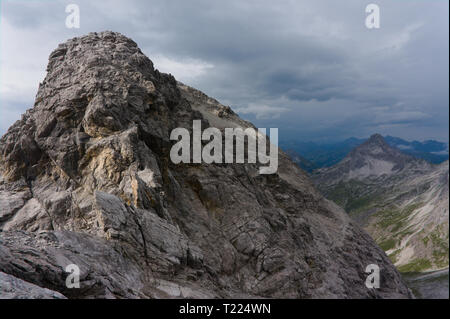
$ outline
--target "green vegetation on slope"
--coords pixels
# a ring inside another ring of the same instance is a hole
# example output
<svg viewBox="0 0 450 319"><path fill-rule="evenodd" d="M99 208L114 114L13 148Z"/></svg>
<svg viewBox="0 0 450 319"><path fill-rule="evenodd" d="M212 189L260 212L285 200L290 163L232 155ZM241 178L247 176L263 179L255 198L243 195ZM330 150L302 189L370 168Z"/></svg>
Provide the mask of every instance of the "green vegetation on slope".
<svg viewBox="0 0 450 319"><path fill-rule="evenodd" d="M365 211L375 206L376 202L381 202L379 195L367 191L371 189L371 185L355 180L350 180L345 182L341 181L339 183L326 193L326 197L333 201L346 210L350 214L356 214L360 212ZM359 194L364 194L370 193L367 195L362 196Z"/></svg>
<svg viewBox="0 0 450 319"><path fill-rule="evenodd" d="M378 226L385 230L389 230L393 233L397 232L404 227L407 223L407 217L415 210L423 205L423 203L416 203L409 205L402 209L398 209L394 208L382 210L373 215L378 219L377 226Z"/></svg>
<svg viewBox="0 0 450 319"><path fill-rule="evenodd" d="M394 239L390 238L391 239L388 239L379 243L378 243L380 247L381 248L385 251L387 251L395 247L396 245L396 241Z"/></svg>
<svg viewBox="0 0 450 319"><path fill-rule="evenodd" d="M415 259L409 263L398 267L398 270L403 273L421 272L428 269L432 267L432 266L431 262L427 259L423 258L418 258L416 259Z"/></svg>
<svg viewBox="0 0 450 319"><path fill-rule="evenodd" d="M448 224L441 224L436 227L429 235L421 239L426 247L430 244L433 246L433 262L438 268L442 268L448 266L449 258L449 235L445 230L448 226Z"/></svg>

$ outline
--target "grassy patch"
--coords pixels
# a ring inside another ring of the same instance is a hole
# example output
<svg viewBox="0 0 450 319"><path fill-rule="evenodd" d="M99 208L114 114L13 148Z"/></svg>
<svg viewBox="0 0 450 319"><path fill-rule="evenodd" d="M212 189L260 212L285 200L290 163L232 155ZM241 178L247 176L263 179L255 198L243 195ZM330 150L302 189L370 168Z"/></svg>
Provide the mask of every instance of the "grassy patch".
<svg viewBox="0 0 450 319"><path fill-rule="evenodd" d="M406 218L415 210L423 205L423 203L415 203L417 204L412 204L402 209L398 209L394 208L383 210L376 213L375 215L379 221L376 225L383 229L388 229L392 232L397 232L406 225Z"/></svg>
<svg viewBox="0 0 450 319"><path fill-rule="evenodd" d="M447 225L443 224L444 225L439 225L430 233L425 237L422 238L423 243L428 247L432 247L433 251L432 256L433 254L433 262L436 266L440 268L447 267L449 263L449 241L448 232L446 229Z"/></svg>
<svg viewBox="0 0 450 319"><path fill-rule="evenodd" d="M345 182L341 181L333 188L326 192L326 197L328 198L347 210L349 212L359 207L369 205L372 200L373 200L373 196L360 196L360 194L366 191L370 186L362 182L355 180L351 180Z"/></svg>
<svg viewBox="0 0 450 319"><path fill-rule="evenodd" d="M405 265L399 266L398 269L399 271L404 273L415 272L421 272L428 269L432 267L432 266L431 262L427 259L423 258L418 258Z"/></svg>
<svg viewBox="0 0 450 319"><path fill-rule="evenodd" d="M395 251L389 255L388 256L388 257L391 261L392 263L396 263L398 259L398 256L401 251L400 249L399 249Z"/></svg>
<svg viewBox="0 0 450 319"><path fill-rule="evenodd" d="M374 197L372 196L365 196L355 199L349 199L349 200L345 208L348 211L356 212L360 212L369 209L374 201Z"/></svg>
<svg viewBox="0 0 450 319"><path fill-rule="evenodd" d="M391 238L383 241L379 243L379 246L385 251L387 251L395 247L396 246L396 242L395 240Z"/></svg>

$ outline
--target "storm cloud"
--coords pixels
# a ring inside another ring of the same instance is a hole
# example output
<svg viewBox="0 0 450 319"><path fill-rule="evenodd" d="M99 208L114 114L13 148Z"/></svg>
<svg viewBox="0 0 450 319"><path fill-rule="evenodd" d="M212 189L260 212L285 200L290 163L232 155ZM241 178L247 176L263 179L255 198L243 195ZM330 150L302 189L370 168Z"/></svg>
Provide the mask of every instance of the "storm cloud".
<svg viewBox="0 0 450 319"><path fill-rule="evenodd" d="M279 127L281 138L297 138L301 140L341 139L352 136L365 137L375 132L397 136L407 139L438 139L448 141L449 86L448 1L376 1L380 8L380 29L367 29L365 25L365 8L371 1L199 1L33 1L2 0L1 4L0 33L0 134L4 132L28 108L32 106L39 82L43 80L49 53L62 41L94 31L113 30L133 38L160 71L171 73L179 80L198 89L228 105L259 127ZM81 29L67 29L65 8L68 3L79 4L81 16Z"/></svg>

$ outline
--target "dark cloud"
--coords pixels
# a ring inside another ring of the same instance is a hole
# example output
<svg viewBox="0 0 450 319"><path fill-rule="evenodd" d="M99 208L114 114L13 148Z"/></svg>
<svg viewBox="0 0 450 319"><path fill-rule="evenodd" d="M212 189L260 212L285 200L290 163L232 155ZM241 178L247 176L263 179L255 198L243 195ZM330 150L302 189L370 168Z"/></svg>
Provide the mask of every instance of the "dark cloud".
<svg viewBox="0 0 450 319"><path fill-rule="evenodd" d="M448 1L378 1L381 11L381 29L369 30L364 25L366 3L354 0L344 1L211 1L207 0L181 1L21 1L3 0L2 5L1 28L2 46L15 48L1 52L1 68L8 75L26 60L32 71L28 81L40 81L38 70L44 70L48 55L58 42L92 31L115 30L133 38L161 70L174 74L178 79L199 89L240 111L241 115L261 126L280 127L280 137L287 136L302 139L337 139L351 136L364 137L375 132L399 136L408 139L422 139L435 138L448 141L448 54ZM14 76L2 77L1 107L9 117L2 120L2 133L15 119L11 114L17 113L6 107L17 106L17 99L31 107L35 92L29 82L26 87ZM65 5L72 2L81 5L81 30L69 30L64 27ZM19 43L28 43L27 50L32 53L22 52Z"/></svg>

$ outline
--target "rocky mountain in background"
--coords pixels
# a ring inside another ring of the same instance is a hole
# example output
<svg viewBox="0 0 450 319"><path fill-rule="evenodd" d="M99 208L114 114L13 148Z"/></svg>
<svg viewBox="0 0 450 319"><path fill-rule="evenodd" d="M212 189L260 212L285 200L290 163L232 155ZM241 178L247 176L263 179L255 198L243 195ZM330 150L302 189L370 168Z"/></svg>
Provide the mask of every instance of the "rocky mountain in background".
<svg viewBox="0 0 450 319"><path fill-rule="evenodd" d="M367 141L353 150L339 163L333 167L317 170L313 176L314 181L327 198L334 201L346 210L354 220L364 227L386 252L398 268L404 272L414 272L444 268L448 266L449 232L448 226L449 214L449 161L436 165L411 157L388 145L381 135L375 134Z"/></svg>
<svg viewBox="0 0 450 319"><path fill-rule="evenodd" d="M406 141L400 138L396 137L388 136L384 136L385 140L389 145L397 148L403 152L416 158L420 158L428 161L435 164L439 164L449 159L449 145L450 144L433 140L427 140L423 142L415 141Z"/></svg>
<svg viewBox="0 0 450 319"><path fill-rule="evenodd" d="M303 142L295 140L281 140L279 144L282 149L291 156L293 161L299 165L300 167L308 172L313 172L316 168L330 167L338 163L347 156L351 150L367 141L367 139L353 138L342 141L330 143ZM404 153L419 159L423 159L435 164L439 164L449 159L448 144L432 140L428 140L423 142L415 141L410 142L397 137L385 136L384 139L388 145L397 149Z"/></svg>
<svg viewBox="0 0 450 319"><path fill-rule="evenodd" d="M173 164L168 156L173 142L169 140L171 130L180 126L192 130L193 119L202 119L202 127L252 127L230 109L199 91L179 83L170 75L160 73L132 40L114 32L103 32L72 39L61 45L50 55L46 78L40 85L34 107L26 112L0 140L0 286L9 288L0 295L61 298L177 298L234 297L315 298L385 298L410 297L411 293L386 255L364 231L338 206L323 198L303 172L281 152L278 173L260 176L257 164ZM365 267L370 264L378 264L381 271L381 288L367 289ZM76 264L81 269L80 288L67 288L65 281L68 275L66 266Z"/></svg>

